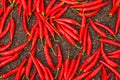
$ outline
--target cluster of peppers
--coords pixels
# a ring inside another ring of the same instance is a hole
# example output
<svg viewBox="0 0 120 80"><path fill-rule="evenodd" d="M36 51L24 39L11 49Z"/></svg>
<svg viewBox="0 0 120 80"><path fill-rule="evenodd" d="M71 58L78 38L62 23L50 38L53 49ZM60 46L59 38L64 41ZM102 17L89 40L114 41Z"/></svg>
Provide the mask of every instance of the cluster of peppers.
<svg viewBox="0 0 120 80"><path fill-rule="evenodd" d="M108 80L113 73L114 75L116 80L120 80L120 72L116 69L120 66L119 65L118 63L112 60L113 59L120 59L120 51L119 49L114 51L107 54L105 53L104 49L104 45L107 44L113 45L119 47L120 47L120 42L119 44L118 39L116 36L118 33L120 26L120 0L112 0L113 5L109 12L109 16L111 17L117 12L118 12L117 17L115 31L108 26L107 26L103 24L92 20L91 17L96 15L100 10L102 8L110 3L110 0L103 1L101 0L92 0L88 1L84 0L50 0L50 1L46 7L45 6L45 0L0 0L1 5L0 12L0 38L3 38L9 31L10 33L10 39L9 43L4 45L5 44L0 43L0 68L19 58L19 55L22 50L31 42L31 46L30 50L29 57L24 57L24 58L20 64L20 65L8 72L1 74L0 73L0 78L6 78L13 74L16 74L14 80L23 80L26 78L29 80L34 80L35 77L37 73L38 73L40 80L52 80L56 79L61 80L90 80L96 76L96 74L100 72L101 69L102 73L102 80ZM16 7L17 6L18 11L18 15L19 19L22 15L22 26L24 30L28 37L28 40L24 43L12 49L9 49L12 44L14 38L15 32L15 22L11 15L12 15L12 11L14 7ZM80 51L77 55L76 54L72 60L70 60L70 55L66 58L64 62L63 61L63 55L59 44L56 44L56 53L53 48L52 38L56 41L55 35L59 36L59 38L60 38L64 37L71 45L76 47L76 48L80 49ZM44 65L37 57L35 57L37 47L36 46L37 42L40 37L41 45L44 49L44 56L47 62L48 66ZM92 28L96 33L100 35L100 38L98 39L100 43L97 50L93 54L92 49L92 37L89 31L89 27L93 27ZM81 17L81 24L77 21L70 18L62 18L62 15L69 9L71 9L77 12L78 16ZM27 21L31 20L31 16L35 16L36 17L36 21L33 25L30 30L29 30L27 26ZM51 49L55 57L57 57L57 64L56 67L53 63L50 53L49 49ZM81 60L85 53L89 55L82 65L80 61ZM105 30L110 33L110 35L114 37L112 38L110 37L102 30L98 28L102 28ZM7 19L10 14L10 19L5 28L4 28L6 20ZM35 71L31 74L32 65L33 66L35 66ZM95 69L91 69L99 62L100 63ZM78 26L80 27L79 31L73 27ZM108 75L106 68L107 68L111 71ZM56 75L54 76L52 72L56 70ZM77 42L82 46L80 46L75 42ZM101 61L100 56L102 56L102 60ZM23 13L22 11L23 8Z"/></svg>

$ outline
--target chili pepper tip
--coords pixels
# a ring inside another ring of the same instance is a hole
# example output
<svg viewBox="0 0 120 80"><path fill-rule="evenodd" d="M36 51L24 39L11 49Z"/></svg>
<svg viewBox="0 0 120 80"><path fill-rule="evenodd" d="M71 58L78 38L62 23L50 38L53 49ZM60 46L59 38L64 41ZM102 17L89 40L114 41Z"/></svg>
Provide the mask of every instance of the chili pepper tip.
<svg viewBox="0 0 120 80"><path fill-rule="evenodd" d="M43 48L44 48L43 42L43 38L40 38L41 43Z"/></svg>
<svg viewBox="0 0 120 80"><path fill-rule="evenodd" d="M28 76L24 76L28 79L26 80L30 80Z"/></svg>
<svg viewBox="0 0 120 80"><path fill-rule="evenodd" d="M57 72L55 76L55 80L57 79L60 68L57 68Z"/></svg>
<svg viewBox="0 0 120 80"><path fill-rule="evenodd" d="M52 35L53 38L55 42L58 42L58 40L56 40L54 35Z"/></svg>
<svg viewBox="0 0 120 80"><path fill-rule="evenodd" d="M112 14L110 12L109 15L110 19L112 16Z"/></svg>
<svg viewBox="0 0 120 80"><path fill-rule="evenodd" d="M76 44L74 44L75 47L79 49L83 49L80 47Z"/></svg>
<svg viewBox="0 0 120 80"><path fill-rule="evenodd" d="M50 47L54 55L57 56L53 48L54 47Z"/></svg>
<svg viewBox="0 0 120 80"><path fill-rule="evenodd" d="M25 74L22 78L22 80L24 80L25 76ZM29 79L28 78L28 80L29 80Z"/></svg>
<svg viewBox="0 0 120 80"><path fill-rule="evenodd" d="M118 41L118 39L116 35L113 35L113 37L116 38L114 39Z"/></svg>

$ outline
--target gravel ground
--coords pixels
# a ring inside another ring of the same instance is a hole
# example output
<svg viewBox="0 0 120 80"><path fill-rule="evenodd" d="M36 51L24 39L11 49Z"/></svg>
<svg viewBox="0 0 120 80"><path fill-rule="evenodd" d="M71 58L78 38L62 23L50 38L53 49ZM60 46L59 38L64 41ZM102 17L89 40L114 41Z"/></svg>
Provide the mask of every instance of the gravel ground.
<svg viewBox="0 0 120 80"><path fill-rule="evenodd" d="M16 25L16 29L15 33L14 40L11 47L9 48L11 49L25 42L26 40L27 42L27 36L24 32L22 27L21 18L18 18L17 15L17 8L15 7L13 11L13 17L15 20ZM104 24L109 26L114 29L115 26L116 14L111 18L108 16L108 13L112 5L112 3L110 3L110 4L101 9L93 18L92 16L93 21L96 21ZM70 51L70 58L72 59L74 55L79 53L81 51L75 47L72 47L64 38L63 41L58 38L60 37L57 37L55 38L59 40L58 42L53 41L54 45L54 49L55 49L55 45L56 43L60 43L63 54L63 62L67 56L68 51ZM12 69L19 65L24 57L29 57L29 55L31 43L30 43L27 48L24 49L21 53L19 58L11 63L8 64L10 65L7 65L2 68L0 68L0 74L4 73L11 70ZM42 46L41 45L40 40L38 40L37 45L37 50L36 57L40 59L43 63L44 65L48 66L45 60ZM90 26L90 32L92 37L93 43L93 51L94 53L97 49L99 45L99 41L95 40L98 35ZM61 17L65 17L72 18L76 20L81 23L81 18L77 16L76 12L70 9ZM106 43L105 48L106 53L118 49L117 47L109 45L107 45ZM0 42L6 44L9 42L9 33L2 39L0 39ZM33 24L36 20L34 16L32 16L29 22L28 28L30 29ZM99 72L93 80L100 80L101 76L101 72ZM51 55L54 63L55 64L57 63L57 59L56 58L52 53L51 51ZM13 80L13 79L15 76L15 74L6 79L0 79L3 80ZM87 55L82 57L81 64L87 57ZM114 80L114 76L113 74L109 80ZM39 80L38 74L35 79L35 80ZM117 36L119 39L120 41L120 31L119 34ZM49 0L45 0L47 5ZM79 27L75 27L75 28L79 30ZM6 24L9 20L9 17L6 22ZM55 75L55 72L52 73ZM35 69L33 66L33 70ZM99 63L95 66L96 67Z"/></svg>

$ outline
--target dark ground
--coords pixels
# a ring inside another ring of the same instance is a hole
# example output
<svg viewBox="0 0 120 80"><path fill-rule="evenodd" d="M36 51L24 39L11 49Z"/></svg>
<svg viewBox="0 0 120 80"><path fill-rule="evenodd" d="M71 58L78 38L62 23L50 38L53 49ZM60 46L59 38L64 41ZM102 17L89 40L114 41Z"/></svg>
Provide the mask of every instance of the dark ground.
<svg viewBox="0 0 120 80"><path fill-rule="evenodd" d="M15 33L14 40L11 47L9 48L11 49L25 42L26 40L27 42L27 35L24 33L21 22L21 17L20 20L17 16L17 7L15 7L13 11L13 18L15 19L16 25L16 29ZM110 4L101 9L93 18L92 16L93 21L96 21L104 24L111 27L111 28L115 29L115 27L116 13L111 19L108 15L109 10L111 9L112 3L110 3ZM64 38L62 42L58 37L56 37L59 41L57 42L53 41L54 45L54 49L55 49L55 45L56 43L60 43L63 54L64 61L67 56L68 51L70 51L70 59L71 57L71 60L74 55L79 53L80 51L80 50L76 48L71 46ZM2 68L0 68L0 74L4 73L11 70L12 69L19 65L22 60L25 56L28 57L29 57L30 48L31 42L28 47L24 49L24 50L20 55L20 57L16 60L10 63ZM41 47L41 44L39 39L37 45L37 50L36 57L40 59L43 63L43 64L47 66L47 64L44 57L42 45ZM77 16L76 12L72 10L69 9L63 16L64 17L72 18L76 20L80 23L81 23L81 18ZM92 28L90 28L90 32L92 37L93 43L93 52L95 52L96 51L98 46L99 46L99 41L97 41L95 40L98 35L98 34L95 33ZM118 49L117 47L109 45L107 45L106 43L105 48L106 53ZM9 41L9 33L2 39L0 39L0 42L5 43L3 44L7 44ZM31 18L28 26L29 30L35 21L36 21L34 16L32 16L32 18ZM101 72L100 71L93 80L100 80L101 76ZM54 63L56 64L57 62L56 58L52 53L51 51L51 55ZM13 79L15 76L15 74L6 79L0 79L3 80L13 80ZM81 64L87 57L87 56L83 56L81 60ZM114 80L114 76L113 74L109 80ZM38 74L35 79L35 80L39 80ZM120 31L119 34L117 36L119 39L120 41ZM75 28L79 30L79 27L77 27ZM46 1L47 4L48 2L48 0L44 0ZM6 23L10 20L8 19ZM53 72L54 74L56 73L54 72ZM34 70L34 67L33 68Z"/></svg>

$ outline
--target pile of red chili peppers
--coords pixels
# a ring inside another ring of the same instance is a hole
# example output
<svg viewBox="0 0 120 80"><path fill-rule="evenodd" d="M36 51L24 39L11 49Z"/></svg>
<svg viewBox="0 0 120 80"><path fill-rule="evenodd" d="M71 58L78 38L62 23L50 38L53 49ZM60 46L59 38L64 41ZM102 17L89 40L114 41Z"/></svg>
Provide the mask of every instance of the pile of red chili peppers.
<svg viewBox="0 0 120 80"><path fill-rule="evenodd" d="M48 4L46 6L45 4L45 0L0 0L1 7L0 8L0 39L2 39L8 33L9 33L10 37L9 43L5 44L0 43L0 68L4 67L4 66L8 65L20 57L21 51L27 47L30 42L31 44L29 56L30 57L24 57L24 58L18 66L7 72L0 74L0 79L8 78L12 75L15 74L14 78L12 79L17 80L25 80L23 79L32 80L36 80L35 76L36 77L39 77L40 80L90 80L94 78L100 71L101 73L101 80L109 80L110 76L114 76L114 80L120 80L120 71L117 69L120 67L118 62L115 60L120 60L120 49L116 50L115 51L106 53L105 48L105 44L114 45L112 46L120 47L120 42L119 44L117 36L120 26L120 0L104 0L106 1L100 0L50 0ZM15 31L16 26L14 18L12 16L12 11L16 6L17 8L18 18L22 17L22 26L24 31L28 37L26 42L15 47L11 49L12 48L10 48L12 44L14 39ZM113 15L117 14L116 23L115 21L116 25L114 29L113 29L106 25L96 21L92 20L92 17L96 15L101 9L111 3L112 1L112 8L111 6L109 13L108 11L108 16L112 17ZM65 38L66 41L73 46L80 50L79 53L75 54L73 58L71 60L70 57L70 53L68 53L68 55L66 59L64 61L63 56L64 55L60 47L60 44L53 44L52 40L57 41L56 38L58 35L59 39ZM48 65L45 65L41 60L37 58L36 54L37 48L37 44L39 38L41 42L40 46L41 45L43 47L45 59ZM95 52L91 51L93 50L93 42L92 37L89 30L90 26L99 36L97 40L101 43L100 44ZM68 9L71 9L75 11L81 19L79 22L73 19L69 18L64 18L62 17ZM30 25L26 23L31 19L31 15L36 17L36 21L31 28L32 29L28 29L28 25ZM50 49L54 55L57 59L57 64L54 64L50 53ZM83 56L84 56L87 55L89 56L83 61L85 62L81 62ZM5 25L6 21L10 15L10 19L8 22L6 26ZM57 46L56 47L56 50L54 50L53 45ZM80 28L76 30L75 26ZM31 69L35 67L34 71ZM52 73L55 71L55 74ZM108 35L107 33L109 33L109 37Z"/></svg>

